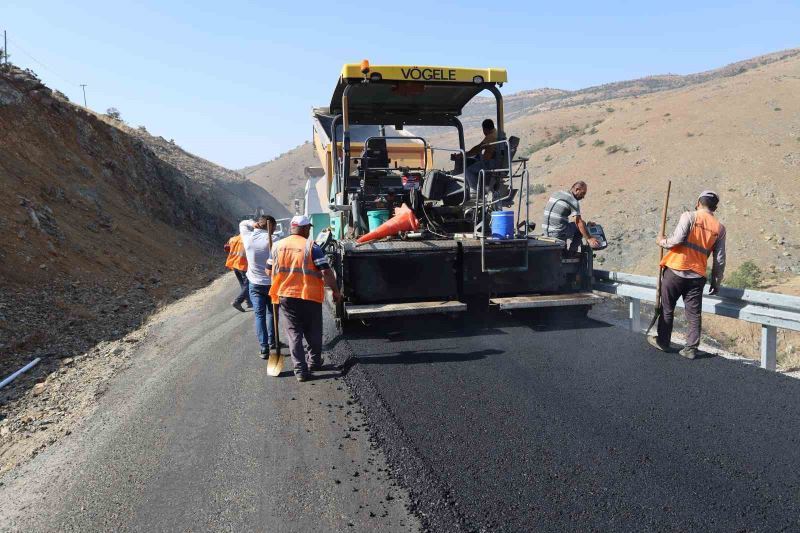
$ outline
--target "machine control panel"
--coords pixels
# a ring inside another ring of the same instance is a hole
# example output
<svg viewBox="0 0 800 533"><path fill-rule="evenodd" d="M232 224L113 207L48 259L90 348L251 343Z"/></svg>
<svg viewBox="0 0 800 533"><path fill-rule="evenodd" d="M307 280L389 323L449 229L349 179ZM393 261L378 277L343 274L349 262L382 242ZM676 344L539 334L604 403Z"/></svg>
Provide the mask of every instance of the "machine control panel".
<svg viewBox="0 0 800 533"><path fill-rule="evenodd" d="M596 250L601 250L607 248L608 244L604 231L601 225L595 223L587 224L587 230L591 236L598 240L600 246Z"/></svg>

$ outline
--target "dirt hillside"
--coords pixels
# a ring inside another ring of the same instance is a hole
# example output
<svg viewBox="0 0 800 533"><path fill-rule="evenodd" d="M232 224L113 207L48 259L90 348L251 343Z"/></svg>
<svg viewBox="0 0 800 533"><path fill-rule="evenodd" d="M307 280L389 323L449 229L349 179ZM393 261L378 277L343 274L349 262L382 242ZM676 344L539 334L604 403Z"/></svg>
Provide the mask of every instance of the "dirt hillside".
<svg viewBox="0 0 800 533"><path fill-rule="evenodd" d="M240 176L179 149L175 145L69 103L63 95L42 85L33 73L12 68L0 73L0 156L0 182L4 193L0 198L0 374L5 375L33 357L44 357L44 370L58 365L58 360L87 349L100 341L119 338L159 305L205 283L222 270L222 242L230 236L240 215L259 206L281 209L277 201L259 187Z"/></svg>
<svg viewBox="0 0 800 533"><path fill-rule="evenodd" d="M319 166L319 161L316 156L311 142L307 142L269 161L241 169L241 173L254 183L267 190L287 208L293 211L293 202L295 198L303 198L306 180L303 169L307 166Z"/></svg>
<svg viewBox="0 0 800 533"><path fill-rule="evenodd" d="M601 256L609 268L652 272L656 250L651 244L660 223L660 212L667 180L672 180L670 223L675 224L682 210L692 207L700 190L711 188L722 194L722 204L717 214L728 227L729 258L732 268L749 259L777 274L800 274L800 220L792 214L800 201L800 120L800 55L794 55L738 74L694 85L637 97L625 97L538 113L510 121L507 131L523 139L519 153L531 156L532 183L542 184L547 191L566 188L578 178L587 181L591 190L582 205L586 216L603 224L613 244ZM548 194L540 194L534 198L532 210L538 223Z"/></svg>

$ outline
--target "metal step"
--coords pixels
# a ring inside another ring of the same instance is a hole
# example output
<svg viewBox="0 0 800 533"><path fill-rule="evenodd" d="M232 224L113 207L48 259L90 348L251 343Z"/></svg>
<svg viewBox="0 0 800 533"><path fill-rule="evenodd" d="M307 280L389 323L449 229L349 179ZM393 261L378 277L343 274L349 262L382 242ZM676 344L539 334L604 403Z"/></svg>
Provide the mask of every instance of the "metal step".
<svg viewBox="0 0 800 533"><path fill-rule="evenodd" d="M581 293L572 293L549 295L523 295L508 297L499 297L490 299L490 303L498 306L502 310L556 307L587 305L591 305L598 303L604 299L604 297L590 292L583 292Z"/></svg>
<svg viewBox="0 0 800 533"><path fill-rule="evenodd" d="M387 303L379 304L367 304L357 305L345 303L345 311L348 319L356 319L401 316L427 314L452 313L463 312L467 310L467 304L457 301L428 301L424 302Z"/></svg>

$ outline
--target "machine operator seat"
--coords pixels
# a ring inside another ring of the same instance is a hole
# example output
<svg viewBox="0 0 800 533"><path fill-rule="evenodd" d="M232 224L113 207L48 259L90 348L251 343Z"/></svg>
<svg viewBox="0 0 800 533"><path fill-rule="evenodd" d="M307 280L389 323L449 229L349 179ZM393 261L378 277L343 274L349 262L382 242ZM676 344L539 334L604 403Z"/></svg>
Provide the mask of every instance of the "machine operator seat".
<svg viewBox="0 0 800 533"><path fill-rule="evenodd" d="M377 137L371 137L366 142L360 160L361 160L360 167L361 171L365 173L365 176L370 176L375 174L370 172L371 169L384 169L389 167L390 161L388 154L387 142L385 138Z"/></svg>

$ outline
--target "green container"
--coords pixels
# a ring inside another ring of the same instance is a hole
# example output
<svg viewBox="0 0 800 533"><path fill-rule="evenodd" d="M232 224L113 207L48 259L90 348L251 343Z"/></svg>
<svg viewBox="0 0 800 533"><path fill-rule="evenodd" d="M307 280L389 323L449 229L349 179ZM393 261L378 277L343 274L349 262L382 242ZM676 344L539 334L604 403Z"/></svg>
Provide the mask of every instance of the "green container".
<svg viewBox="0 0 800 533"><path fill-rule="evenodd" d="M343 239L342 238L341 217L340 213L330 213L330 225L334 239L339 240Z"/></svg>
<svg viewBox="0 0 800 533"><path fill-rule="evenodd" d="M369 231L373 231L378 228L382 224L389 220L389 209L380 209L367 212Z"/></svg>
<svg viewBox="0 0 800 533"><path fill-rule="evenodd" d="M328 213L322 213L318 214L314 214L310 215L311 221L313 228L314 237L318 236L321 232L327 229L330 225L330 217Z"/></svg>

